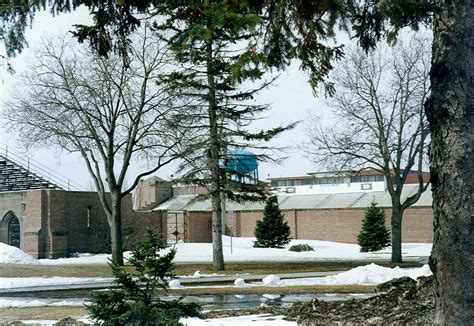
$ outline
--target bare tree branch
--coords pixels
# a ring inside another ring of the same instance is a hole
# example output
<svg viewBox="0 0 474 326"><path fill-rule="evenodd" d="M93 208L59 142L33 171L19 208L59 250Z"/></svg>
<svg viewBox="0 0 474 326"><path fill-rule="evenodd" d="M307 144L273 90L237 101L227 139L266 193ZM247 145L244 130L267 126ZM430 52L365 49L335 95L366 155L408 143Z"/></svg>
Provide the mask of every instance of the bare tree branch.
<svg viewBox="0 0 474 326"><path fill-rule="evenodd" d="M337 91L329 103L340 120L334 125L323 128L315 115L310 113L306 127L310 141L303 147L312 161L337 169L361 169L371 167L380 170L385 176L387 188L392 200L392 260L401 260L401 223L403 211L415 203L428 186L423 177L423 170L427 161L428 131L423 106L429 94L429 43L422 39L413 38L407 43L400 43L392 49L385 51L382 57L382 50L367 55L360 50L353 49L333 74L334 84ZM403 199L402 191L409 175L417 173L418 189L414 194Z"/></svg>
<svg viewBox="0 0 474 326"><path fill-rule="evenodd" d="M35 51L37 60L32 62L27 73L21 79L22 86L6 109L5 115L12 129L19 130L21 139L30 144L59 147L67 151L80 153L93 180L110 225L112 236L113 260L123 264L121 226L121 200L130 193L141 178L157 171L180 157L179 148L185 134L175 131L174 121L183 108L159 83L161 75L169 71L165 48L147 34L146 28L141 35L137 35L130 47L131 56L126 68L121 57L112 55L107 58L95 55L88 47L79 45L67 38L47 42ZM134 182L129 188L124 185L133 159L144 158L156 164L133 178Z"/></svg>

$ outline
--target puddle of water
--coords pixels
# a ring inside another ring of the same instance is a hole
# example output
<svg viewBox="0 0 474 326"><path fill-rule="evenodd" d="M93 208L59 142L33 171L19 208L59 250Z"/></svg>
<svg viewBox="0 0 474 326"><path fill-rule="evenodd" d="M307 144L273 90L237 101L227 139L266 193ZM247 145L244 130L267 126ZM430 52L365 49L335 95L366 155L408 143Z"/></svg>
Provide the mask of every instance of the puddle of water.
<svg viewBox="0 0 474 326"><path fill-rule="evenodd" d="M211 295L185 296L182 302L195 302L201 304L205 310L232 309L254 308L264 306L290 307L297 302L307 302L315 298L326 301L340 301L349 300L354 298L359 299L368 298L376 294L363 294L359 293L349 294L329 293L327 294L272 294L226 295ZM89 300L83 298L67 299L52 298L48 299L44 298L39 299L33 298L24 298L17 297L13 298L1 298L6 301L11 300L17 300L17 305L27 307L34 302L39 305L44 306L81 306ZM180 295L170 294L162 297L163 300L168 300L179 299Z"/></svg>
<svg viewBox="0 0 474 326"><path fill-rule="evenodd" d="M286 294L282 295L278 294L265 294L261 295L257 294L241 295L216 295L188 296L184 297L183 302L197 302L203 304L203 309L209 310L218 309L233 309L252 308L259 307L263 305L271 306L290 307L296 302L307 302L315 298L326 301L340 301L349 300L354 298L358 299L369 298L375 294L363 294L360 293L356 294ZM180 298L179 296L173 295L169 295L163 298L171 300Z"/></svg>

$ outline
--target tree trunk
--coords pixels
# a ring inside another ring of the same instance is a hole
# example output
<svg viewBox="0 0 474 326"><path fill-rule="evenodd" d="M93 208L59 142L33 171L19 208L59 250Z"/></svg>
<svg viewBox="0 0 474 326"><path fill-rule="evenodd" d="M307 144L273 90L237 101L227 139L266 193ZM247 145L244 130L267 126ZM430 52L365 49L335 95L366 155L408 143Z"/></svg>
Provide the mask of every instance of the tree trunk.
<svg viewBox="0 0 474 326"><path fill-rule="evenodd" d="M121 198L120 193L118 194L112 193L111 196L112 196L111 217L109 217L109 223L111 234L111 241L112 261L116 264L122 266L124 265L123 254L123 240L122 235L121 212Z"/></svg>
<svg viewBox="0 0 474 326"><path fill-rule="evenodd" d="M216 99L216 91L213 72L213 52L212 43L208 41L207 48L207 67L208 89L208 109L210 132L209 165L211 174L211 190L212 212L212 231L213 253L213 266L215 270L224 270L224 261L222 243L222 215L221 192L222 188L219 162L220 154L220 144L218 122L218 107Z"/></svg>
<svg viewBox="0 0 474 326"><path fill-rule="evenodd" d="M213 251L213 266L215 270L224 270L224 261L222 243L222 218L221 199L219 194L212 194L212 210L213 208L212 217L212 229Z"/></svg>
<svg viewBox="0 0 474 326"><path fill-rule="evenodd" d="M435 276L435 289L436 307L435 324L464 325L472 324L474 320L474 185L474 94L474 3L470 1L446 1L436 1L442 8L435 15L433 52L431 76L432 94L426 105L426 112L430 125L432 143L430 151L431 179L433 194L434 222L435 234L430 266Z"/></svg>
<svg viewBox="0 0 474 326"><path fill-rule="evenodd" d="M392 247L391 256L391 263L396 264L402 263L402 211L397 205L393 205L392 209L391 224L391 243Z"/></svg>

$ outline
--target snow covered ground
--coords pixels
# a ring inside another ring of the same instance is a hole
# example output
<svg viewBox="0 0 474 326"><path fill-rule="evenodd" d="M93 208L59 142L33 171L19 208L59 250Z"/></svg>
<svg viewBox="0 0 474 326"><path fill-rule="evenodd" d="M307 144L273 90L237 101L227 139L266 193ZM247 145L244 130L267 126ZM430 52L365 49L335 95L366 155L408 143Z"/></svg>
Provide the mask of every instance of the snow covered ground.
<svg viewBox="0 0 474 326"><path fill-rule="evenodd" d="M326 260L363 260L390 259L390 248L371 253L361 253L358 245L315 240L293 240L288 246L305 243L313 247L315 251L305 252L291 252L286 249L260 248L252 248L254 238L232 238L232 255L230 237L224 236L223 240L224 246L224 255L226 262L265 261L293 261ZM86 254L81 254L77 257L56 259L45 259L37 260L15 248L0 243L0 263L53 265L70 264L106 264L111 255L101 254L96 255ZM212 262L212 243L177 243L177 254L174 261L178 263L189 262ZM402 249L404 258L426 256L430 255L432 243L404 243ZM124 256L129 257L129 251Z"/></svg>

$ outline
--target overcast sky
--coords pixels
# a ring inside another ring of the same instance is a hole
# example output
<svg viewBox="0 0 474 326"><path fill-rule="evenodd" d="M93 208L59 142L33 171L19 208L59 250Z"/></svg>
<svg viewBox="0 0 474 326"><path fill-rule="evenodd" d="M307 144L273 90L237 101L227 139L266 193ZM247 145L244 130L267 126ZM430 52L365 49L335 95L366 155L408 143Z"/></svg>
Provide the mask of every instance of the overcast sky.
<svg viewBox="0 0 474 326"><path fill-rule="evenodd" d="M314 111L327 120L330 115L330 111L322 99L314 97L310 87L307 82L307 76L299 70L297 65L293 65L286 71L282 73L276 85L263 91L258 98L261 103L271 103L272 109L265 114L269 118L257 122L258 127L272 127L294 121L303 120L308 111ZM59 152L53 148L34 148L25 153L17 139L17 135L7 132L1 127L0 140L0 151L4 151L3 144L26 155L78 183L87 189L91 189L91 179L80 157ZM298 148L306 138L302 124L294 129L281 135L273 144L290 148L282 156L290 156L281 165L262 163L259 168L260 178L303 175L317 169L304 155ZM64 33L74 28L71 25L81 23L89 24L91 20L86 9L82 8L74 13L61 15L54 17L45 12L38 13L35 19L33 27L27 34L27 39L30 46L35 46L42 38ZM15 85L16 79L24 70L28 60L35 60L31 56L31 52L27 49L11 61L16 71L15 75L8 75L5 70L1 70L0 98L1 102L8 99L8 94L16 90ZM175 169L171 166L158 172L157 175L168 180ZM133 173L138 173L142 167L134 166L131 172L129 181L133 178Z"/></svg>

